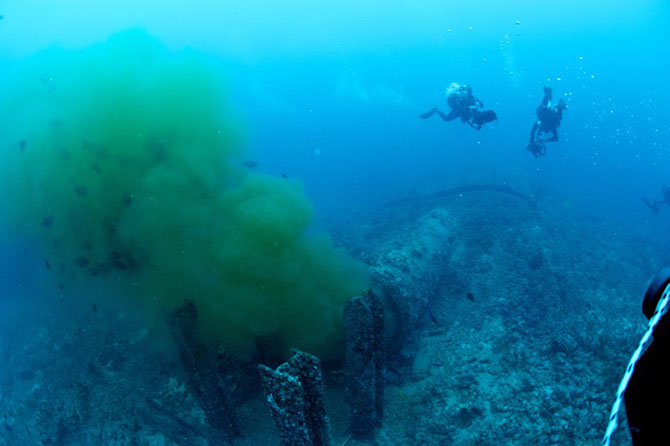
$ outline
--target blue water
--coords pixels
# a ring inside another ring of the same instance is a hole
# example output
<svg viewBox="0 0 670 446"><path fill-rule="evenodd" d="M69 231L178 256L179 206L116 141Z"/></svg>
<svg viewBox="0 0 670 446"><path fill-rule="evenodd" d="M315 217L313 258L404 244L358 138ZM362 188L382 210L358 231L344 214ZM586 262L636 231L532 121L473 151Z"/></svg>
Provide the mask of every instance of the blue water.
<svg viewBox="0 0 670 446"><path fill-rule="evenodd" d="M554 188L578 204L615 217L646 218L638 197L655 193L666 179L668 135L668 91L664 80L668 72L667 29L668 6L659 1L631 2L519 2L502 6L491 0L464 4L385 2L345 2L324 6L298 1L274 5L257 2L144 2L141 7L129 2L103 2L83 7L74 2L10 2L3 7L0 53L3 58L21 57L53 44L76 48L103 39L118 29L140 25L173 47L192 46L220 57L230 68L238 110L251 126L246 141L251 156L257 158L263 170L293 175L304 180L317 205L333 206L347 201L361 189L402 193L404 189L430 187L438 182L463 175L484 178L512 176ZM472 84L476 96L498 113L499 121L477 133L456 123L417 120L416 115L436 105L445 106L444 88L453 81ZM534 160L523 149L544 85L554 88L556 97L564 97L569 108L560 130L561 142L551 147L546 159Z"/></svg>
<svg viewBox="0 0 670 446"><path fill-rule="evenodd" d="M660 0L558 1L372 1L319 2L296 0L277 2L246 0L143 1L9 0L0 4L0 83L3 69L51 46L82 49L128 27L142 27L174 51L189 46L212 57L224 69L233 107L243 125L243 159L257 162L257 171L300 180L316 210L316 226L328 226L343 216L370 212L397 198L469 184L508 184L516 189L592 217L606 227L643 237L662 258L670 245L670 206L653 215L640 198L660 198L662 185L670 185L670 100L669 3ZM41 250L30 241L6 237L14 228L3 228L0 258L0 302L9 308L15 296L36 297L45 278ZM456 120L446 123L435 117L422 121L418 115L436 106L447 111L445 88L452 82L471 84L475 96L497 113L499 120L477 131ZM547 143L547 155L537 159L524 149L545 85L568 104L559 131L560 142ZM0 122L1 150L8 150ZM58 290L46 293L57 299Z"/></svg>

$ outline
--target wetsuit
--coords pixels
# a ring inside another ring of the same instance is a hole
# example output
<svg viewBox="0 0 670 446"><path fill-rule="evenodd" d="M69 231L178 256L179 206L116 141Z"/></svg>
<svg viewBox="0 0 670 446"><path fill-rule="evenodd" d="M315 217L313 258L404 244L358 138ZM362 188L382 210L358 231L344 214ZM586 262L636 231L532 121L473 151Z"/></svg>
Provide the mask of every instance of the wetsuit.
<svg viewBox="0 0 670 446"><path fill-rule="evenodd" d="M544 88L544 96L541 104L536 110L537 119L532 127L530 135L530 143L538 141L544 142L549 141L553 142L558 141L558 134L557 130L560 125L562 118L562 114L565 104L561 102L556 106L550 108L550 102L552 98L552 90L549 88ZM538 129L542 133L552 134L550 138L541 141L537 136Z"/></svg>
<svg viewBox="0 0 670 446"><path fill-rule="evenodd" d="M419 116L424 119L430 118L433 114L437 114L445 121L450 121L460 117L462 122L468 122L472 116L472 110L483 105L481 101L474 97L470 88L460 87L458 89L450 93L447 98L447 103L451 109L448 114L442 113L437 107Z"/></svg>

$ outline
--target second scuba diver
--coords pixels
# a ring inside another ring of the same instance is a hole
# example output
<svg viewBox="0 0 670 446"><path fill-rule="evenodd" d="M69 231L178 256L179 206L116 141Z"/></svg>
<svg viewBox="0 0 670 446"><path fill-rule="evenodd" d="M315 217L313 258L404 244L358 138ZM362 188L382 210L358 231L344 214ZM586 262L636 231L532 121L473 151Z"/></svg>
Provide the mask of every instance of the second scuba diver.
<svg viewBox="0 0 670 446"><path fill-rule="evenodd" d="M497 114L492 110L479 110L484 104L472 94L472 88L467 85L463 85L453 82L446 90L448 104L451 109L447 115L436 107L429 111L420 115L420 119L426 119L438 114L445 122L460 118L463 123L466 123L475 129L480 130L484 124L497 120Z"/></svg>
<svg viewBox="0 0 670 446"><path fill-rule="evenodd" d="M536 110L537 121L536 119L531 130L529 142L526 147L535 157L542 157L546 152L545 142L558 142L558 134L557 130L561 123L563 112L567 107L562 98L556 106L551 107L552 89L548 87L544 87L544 96L540 105ZM543 137L541 135L551 135Z"/></svg>

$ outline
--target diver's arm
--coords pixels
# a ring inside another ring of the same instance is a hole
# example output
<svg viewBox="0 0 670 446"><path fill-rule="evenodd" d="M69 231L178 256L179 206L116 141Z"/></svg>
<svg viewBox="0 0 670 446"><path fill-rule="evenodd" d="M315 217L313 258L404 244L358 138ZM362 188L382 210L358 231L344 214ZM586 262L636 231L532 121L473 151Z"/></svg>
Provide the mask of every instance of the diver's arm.
<svg viewBox="0 0 670 446"><path fill-rule="evenodd" d="M429 111L424 113L418 116L422 119L426 119L429 118L439 110L437 109L439 108L435 107Z"/></svg>
<svg viewBox="0 0 670 446"><path fill-rule="evenodd" d="M549 106L552 99L552 89L548 87L544 87L544 97L543 97L541 105L544 107L548 107Z"/></svg>
<svg viewBox="0 0 670 446"><path fill-rule="evenodd" d="M530 137L529 142L534 142L536 135L537 130L539 126L538 123L538 121L535 121L532 128L530 133Z"/></svg>
<svg viewBox="0 0 670 446"><path fill-rule="evenodd" d="M538 138L537 141L540 142L544 143L547 142L558 142L558 137L557 132L556 134L552 134L552 136L548 138L544 138L542 139Z"/></svg>
<svg viewBox="0 0 670 446"><path fill-rule="evenodd" d="M477 130L479 130L482 128L483 124L479 118L481 117L479 112L475 109L471 107L469 117L467 120L467 124L471 127Z"/></svg>

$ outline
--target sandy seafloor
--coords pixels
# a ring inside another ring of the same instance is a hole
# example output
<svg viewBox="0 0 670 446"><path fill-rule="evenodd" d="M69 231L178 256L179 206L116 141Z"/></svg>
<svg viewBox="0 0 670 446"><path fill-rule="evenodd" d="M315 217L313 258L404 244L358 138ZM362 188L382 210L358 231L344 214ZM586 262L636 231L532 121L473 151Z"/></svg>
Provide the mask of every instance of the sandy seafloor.
<svg viewBox="0 0 670 446"><path fill-rule="evenodd" d="M343 380L338 371L325 371L327 405L334 445L590 445L600 443L618 382L646 324L640 304L650 276L670 260L653 240L573 208L569 202L544 194L535 197L534 205L509 195L486 191L439 199L415 199L391 206L368 206L346 216L321 216L320 220L337 244L371 265L391 251L420 256L421 247L414 246L417 225L445 225L451 233L439 285L430 300L434 321L429 318L419 338L418 353L408 374L399 376L389 369L385 401L385 418L373 444L349 439ZM20 302L1 312L0 359L4 365L0 379L0 445L203 445L216 443L203 423L203 413L183 385L176 356L155 345L153 334L127 312L91 298L94 308L54 291L54 296L21 295ZM279 439L261 391L238 407L243 436L234 445L279 445ZM614 445L630 444L623 416Z"/></svg>

